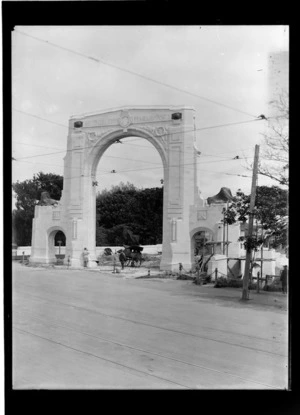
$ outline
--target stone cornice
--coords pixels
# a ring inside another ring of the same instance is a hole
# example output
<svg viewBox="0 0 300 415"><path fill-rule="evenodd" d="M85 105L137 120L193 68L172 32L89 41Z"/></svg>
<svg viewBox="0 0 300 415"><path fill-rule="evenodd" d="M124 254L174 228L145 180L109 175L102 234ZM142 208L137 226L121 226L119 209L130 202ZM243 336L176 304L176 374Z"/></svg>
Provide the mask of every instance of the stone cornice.
<svg viewBox="0 0 300 415"><path fill-rule="evenodd" d="M87 113L75 114L70 116L70 120L81 118L89 117L92 116L103 115L107 113L116 112L124 110L128 111L131 110L164 110L170 110L174 111L185 110L190 110L195 111L195 107L183 106L163 106L157 105L159 106L148 105L150 106L128 106L118 107L91 112Z"/></svg>

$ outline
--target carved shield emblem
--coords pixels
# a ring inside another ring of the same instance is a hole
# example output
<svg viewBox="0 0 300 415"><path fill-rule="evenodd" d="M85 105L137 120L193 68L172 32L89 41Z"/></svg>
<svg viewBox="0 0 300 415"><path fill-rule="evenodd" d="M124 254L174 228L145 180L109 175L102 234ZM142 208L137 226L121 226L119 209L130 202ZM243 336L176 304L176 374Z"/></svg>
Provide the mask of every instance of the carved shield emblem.
<svg viewBox="0 0 300 415"><path fill-rule="evenodd" d="M119 125L124 128L127 128L131 123L132 122L128 111L122 111L119 121Z"/></svg>

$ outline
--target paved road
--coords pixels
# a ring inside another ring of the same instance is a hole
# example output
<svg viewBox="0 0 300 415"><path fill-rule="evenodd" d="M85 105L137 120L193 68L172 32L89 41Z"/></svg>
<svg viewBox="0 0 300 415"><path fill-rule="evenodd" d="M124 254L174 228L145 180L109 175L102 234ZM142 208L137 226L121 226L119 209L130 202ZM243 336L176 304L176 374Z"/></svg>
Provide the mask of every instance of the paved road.
<svg viewBox="0 0 300 415"><path fill-rule="evenodd" d="M196 286L189 281L130 279L124 279L121 275L84 270L60 270L33 268L14 263L13 276L13 384L15 389L225 389L282 389L287 387L287 316L284 310L266 306L256 306L241 303L237 300L212 298L215 293L221 294L217 289Z"/></svg>

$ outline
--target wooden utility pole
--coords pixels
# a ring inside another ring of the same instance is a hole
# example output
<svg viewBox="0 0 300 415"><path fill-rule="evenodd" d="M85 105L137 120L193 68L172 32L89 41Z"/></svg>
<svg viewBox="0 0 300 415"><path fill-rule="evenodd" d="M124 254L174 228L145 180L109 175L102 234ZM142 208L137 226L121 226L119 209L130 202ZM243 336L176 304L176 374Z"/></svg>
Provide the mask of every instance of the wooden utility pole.
<svg viewBox="0 0 300 415"><path fill-rule="evenodd" d="M264 246L263 237L264 236L263 233L263 224L261 224L261 232L262 232L261 236L262 240L261 253L261 271L260 278L261 276L261 281L263 281L263 250Z"/></svg>
<svg viewBox="0 0 300 415"><path fill-rule="evenodd" d="M255 145L255 150L253 170L252 180L251 195L249 213L249 217L248 234L246 240L249 238L252 238L253 230L253 213L255 204L257 173L258 169L259 149L259 145ZM252 253L252 249L248 248L246 252L245 271L244 269L243 285L242 300L247 300L248 298L249 273L250 269L250 265Z"/></svg>
<svg viewBox="0 0 300 415"><path fill-rule="evenodd" d="M257 293L259 293L259 283L260 273L258 270L256 278L257 284L256 282ZM256 239L258 239L258 220L256 217Z"/></svg>
<svg viewBox="0 0 300 415"><path fill-rule="evenodd" d="M223 213L223 255L225 255L225 210Z"/></svg>
<svg viewBox="0 0 300 415"><path fill-rule="evenodd" d="M229 245L228 241L229 231L229 226L227 221L226 228L226 255L228 258L228 247L229 249L228 245ZM227 206L226 211L228 215L228 200L227 202Z"/></svg>

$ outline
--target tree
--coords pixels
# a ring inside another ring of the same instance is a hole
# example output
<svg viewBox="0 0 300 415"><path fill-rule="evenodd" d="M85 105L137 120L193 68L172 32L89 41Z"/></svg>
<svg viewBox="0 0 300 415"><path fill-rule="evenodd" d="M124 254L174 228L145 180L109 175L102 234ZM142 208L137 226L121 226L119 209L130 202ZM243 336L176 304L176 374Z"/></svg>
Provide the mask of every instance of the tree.
<svg viewBox="0 0 300 415"><path fill-rule="evenodd" d="M288 158L289 146L289 98L288 93L283 91L277 100L270 102L271 107L274 111L274 117L270 117L268 120L269 124L267 133L263 134L264 140L262 148L262 160L259 165L258 172L259 174L270 178L280 184L288 187L289 181L288 173L289 169L289 156ZM246 167L252 171L252 164Z"/></svg>
<svg viewBox="0 0 300 415"><path fill-rule="evenodd" d="M32 224L32 220L34 216L34 211L35 205L39 202L42 191L48 191L51 198L58 200L60 199L63 186L63 177L56 174L40 172L33 176L33 179L27 180L20 182L13 183L12 187L15 193L16 201L15 206L17 207L13 211L12 217L13 233L13 240L20 246L31 246Z"/></svg>
<svg viewBox="0 0 300 415"><path fill-rule="evenodd" d="M96 232L97 238L97 245L114 245L131 244L137 241L142 244L154 244L161 243L162 239L163 188L141 189L137 189L134 185L121 183L119 186L115 186L110 190L101 192L97 197L97 222L98 224Z"/></svg>
<svg viewBox="0 0 300 415"><path fill-rule="evenodd" d="M104 190L100 193L98 195L96 199L96 205L98 225L107 229L113 228L114 226L128 223L129 224L134 222L134 213L136 209L136 195L138 191L132 184L127 183L127 184L122 183L118 186L113 186L111 190Z"/></svg>
<svg viewBox="0 0 300 415"><path fill-rule="evenodd" d="M275 248L280 245L287 246L287 227L288 205L287 201L288 195L287 190L274 186L270 187L266 186L258 186L256 189L255 210L254 211L255 217L263 229L263 236L261 232L254 232L252 238L247 237L243 239L246 248L257 250L259 246L267 241L271 241L271 246ZM225 217L225 223L232 224L238 221L244 223L248 222L250 202L250 195L246 195L240 190L238 190L234 199L228 206L228 210L224 209Z"/></svg>

